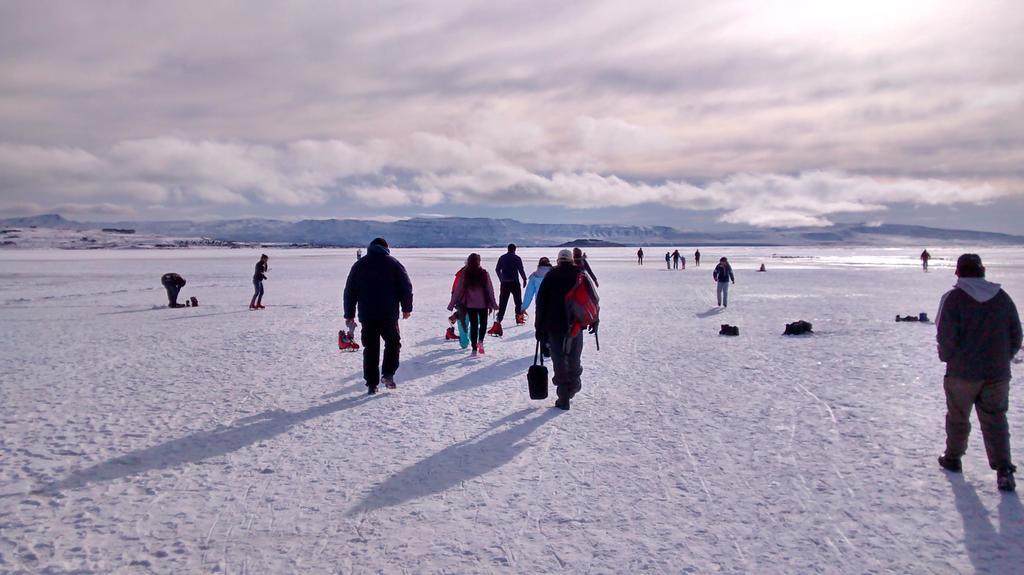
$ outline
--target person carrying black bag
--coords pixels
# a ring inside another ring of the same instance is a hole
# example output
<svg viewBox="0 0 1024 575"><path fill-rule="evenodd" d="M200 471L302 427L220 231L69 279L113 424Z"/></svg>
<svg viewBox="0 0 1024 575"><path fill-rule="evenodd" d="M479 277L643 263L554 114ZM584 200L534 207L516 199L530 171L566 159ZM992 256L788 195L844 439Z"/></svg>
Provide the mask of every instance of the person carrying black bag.
<svg viewBox="0 0 1024 575"><path fill-rule="evenodd" d="M543 364L543 360L544 356L541 352L541 342L537 341L533 365L530 366L527 376L528 382L530 399L535 400L541 400L548 398L548 370Z"/></svg>

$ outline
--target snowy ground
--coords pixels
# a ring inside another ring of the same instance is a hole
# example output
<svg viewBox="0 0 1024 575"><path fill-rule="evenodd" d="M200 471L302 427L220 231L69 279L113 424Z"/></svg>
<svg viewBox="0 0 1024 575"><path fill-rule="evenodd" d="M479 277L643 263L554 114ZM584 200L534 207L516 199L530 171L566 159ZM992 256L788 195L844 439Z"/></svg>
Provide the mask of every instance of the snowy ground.
<svg viewBox="0 0 1024 575"><path fill-rule="evenodd" d="M404 345L398 390L367 399L360 377L360 357L337 352L341 292L352 251L272 251L265 312L246 311L257 250L209 250L162 252L0 251L0 572L79 572L604 573L1013 572L1024 562L1024 510L1018 496L997 493L976 429L962 476L946 475L934 463L943 446L942 365L935 356L934 326L893 322L895 314L935 313L938 298L953 282L950 260L966 249L928 246L936 259L927 275L919 269L915 250L775 248L705 249L705 267L668 273L652 247L643 269L633 264L633 249L592 250L591 261L601 282L603 313L600 353L587 340L583 391L566 414L527 398L525 373L533 352L532 329L508 327L503 341L488 338L488 355L476 360L442 338L450 280L468 250L396 250L415 282L416 312L403 326ZM1024 254L1019 249L979 248L992 278L1024 305ZM202 307L167 310L158 277L167 270L182 273ZM710 264L724 253L733 261L737 277L728 310L715 308ZM1012 391L1010 421L1019 460L1024 436L1022 394ZM813 321L815 336L781 337L786 321ZM527 249L522 254L528 265L556 250ZM719 323L739 325L738 338L718 337ZM483 252L491 268L498 251ZM765 261L769 273L753 273Z"/></svg>

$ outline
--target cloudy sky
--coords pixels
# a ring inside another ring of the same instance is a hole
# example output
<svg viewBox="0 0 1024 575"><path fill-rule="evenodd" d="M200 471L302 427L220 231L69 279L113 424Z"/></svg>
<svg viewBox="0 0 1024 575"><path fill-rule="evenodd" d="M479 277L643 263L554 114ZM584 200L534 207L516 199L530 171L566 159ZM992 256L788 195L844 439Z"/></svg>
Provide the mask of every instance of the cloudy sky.
<svg viewBox="0 0 1024 575"><path fill-rule="evenodd" d="M1013 1L872 0L525 2L279 2L49 2L0 0L0 216L52 212L90 220L249 217L402 217L420 214L474 215L544 222L567 221L670 225L690 229L814 225L851 221L904 223L1024 233L1024 11Z"/></svg>

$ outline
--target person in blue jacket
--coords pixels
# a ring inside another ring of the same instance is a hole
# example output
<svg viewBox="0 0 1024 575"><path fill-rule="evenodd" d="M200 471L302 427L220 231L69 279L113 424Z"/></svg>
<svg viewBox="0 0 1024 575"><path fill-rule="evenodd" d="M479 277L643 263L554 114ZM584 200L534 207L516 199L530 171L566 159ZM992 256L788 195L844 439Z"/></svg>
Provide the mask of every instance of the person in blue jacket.
<svg viewBox="0 0 1024 575"><path fill-rule="evenodd" d="M524 312L529 308L545 276L553 268L548 257L541 257L538 263L537 270L530 275L528 279L523 301L522 308Z"/></svg>
<svg viewBox="0 0 1024 575"><path fill-rule="evenodd" d="M365 256L352 265L344 291L344 316L348 329L354 330L357 309L358 318L362 325L361 336L364 364L364 377L369 394L375 394L381 380L389 390L395 388L394 376L399 366L401 342L398 320L400 311L403 319L409 319L413 310L413 294L411 281L403 265L391 255L387 242L382 238L376 238L369 245ZM383 366L379 365L381 338L384 342Z"/></svg>

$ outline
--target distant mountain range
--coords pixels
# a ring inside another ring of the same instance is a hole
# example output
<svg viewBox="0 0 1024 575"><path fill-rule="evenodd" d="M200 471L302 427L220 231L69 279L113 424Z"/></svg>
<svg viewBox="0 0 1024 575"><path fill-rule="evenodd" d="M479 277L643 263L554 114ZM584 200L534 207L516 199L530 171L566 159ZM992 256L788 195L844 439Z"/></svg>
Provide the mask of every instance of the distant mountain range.
<svg viewBox="0 0 1024 575"><path fill-rule="evenodd" d="M830 227L779 228L717 232L690 232L662 226L643 226L525 223L509 219L467 218L414 218L392 222L343 219L305 220L294 222L260 218L195 222L191 221L75 222L55 214L0 220L2 228L53 228L61 230L96 230L110 228L172 238L207 238L223 242L295 244L347 247L363 246L375 237L384 237L393 245L407 247L478 247L501 246L511 242L524 246L554 246L578 240L597 240L632 246L704 246L719 245L742 246L824 245L921 245L931 242L1010 245L1024 245L1024 236L975 231L942 229L907 225L838 224Z"/></svg>

